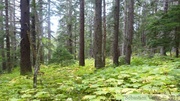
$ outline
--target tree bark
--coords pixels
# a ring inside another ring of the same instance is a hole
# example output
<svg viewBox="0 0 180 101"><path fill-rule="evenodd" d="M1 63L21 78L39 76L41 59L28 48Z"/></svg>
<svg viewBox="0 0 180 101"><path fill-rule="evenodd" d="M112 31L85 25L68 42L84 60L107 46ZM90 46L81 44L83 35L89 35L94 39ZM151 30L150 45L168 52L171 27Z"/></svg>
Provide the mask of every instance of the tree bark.
<svg viewBox="0 0 180 101"><path fill-rule="evenodd" d="M32 58L33 62L32 64L34 68L35 65L36 59L36 50L37 52L36 47L36 28L35 30L36 26L36 23L35 25L36 21L35 19L36 5L36 1L34 0L32 0L32 10L31 23L32 23L31 26L31 31L32 35L31 33L32 37L32 53L31 51L32 55L33 59Z"/></svg>
<svg viewBox="0 0 180 101"><path fill-rule="evenodd" d="M3 57L2 60L2 71L4 71L8 68L7 67L5 60L6 57L5 53L4 49L5 51L4 44L4 38L3 36L1 43L0 47L1 45L1 56Z"/></svg>
<svg viewBox="0 0 180 101"><path fill-rule="evenodd" d="M179 41L180 37L180 33L179 35L180 29L180 28L177 27L175 30L175 44L176 54L176 58L180 57L179 56L179 51L180 39Z"/></svg>
<svg viewBox="0 0 180 101"><path fill-rule="evenodd" d="M68 29L68 37L69 35L68 42L68 49L71 54L73 54L73 50L72 37L72 24L69 24L67 25Z"/></svg>
<svg viewBox="0 0 180 101"><path fill-rule="evenodd" d="M134 20L134 0L129 0L128 3L129 6L128 7L129 11L128 9L129 13L128 11L128 28L126 42L127 46L126 44L126 51L125 60L126 64L130 64L132 51L132 47L131 44L132 46L133 34L134 30L133 26Z"/></svg>
<svg viewBox="0 0 180 101"><path fill-rule="evenodd" d="M142 47L145 47L146 45L146 35L145 31L146 33L145 29L146 15L147 10L146 9L146 5L147 7L146 1L143 5L143 6L142 10L143 8L142 13L142 17L143 15L142 22L142 26L141 39L141 43Z"/></svg>
<svg viewBox="0 0 180 101"><path fill-rule="evenodd" d="M68 39L67 43L67 47L70 53L73 54L73 47L72 34L72 8L73 10L72 5L72 0L68 0L67 3L68 1L68 10L69 8L68 14L67 27Z"/></svg>
<svg viewBox="0 0 180 101"><path fill-rule="evenodd" d="M5 53L4 49L5 51L4 44L4 32L1 33L3 34L1 38L0 36L0 46L1 52L2 62L1 66L2 64L2 71L5 71L7 69L5 59L6 58L5 55L6 57ZM4 29L3 25L4 27L3 22L4 21L0 22L0 30L3 31ZM3 12L4 11L0 10L0 17L4 18L3 17ZM2 3L2 1L0 1L1 5Z"/></svg>
<svg viewBox="0 0 180 101"><path fill-rule="evenodd" d="M40 69L40 61L41 63L40 56L43 54L39 53L43 51L41 50L42 46L42 41L41 43L42 39L41 41L40 36L42 36L42 14L41 10L42 10L41 8L43 7L40 7L39 11L39 15L38 15L36 3L36 0L34 0L33 6L35 7L33 7L34 11L34 19L37 24L35 27L35 33L33 34L37 35L35 37L36 40L35 45L36 46L35 49L36 47L35 52L33 48L32 49L32 53L35 57L35 62L34 60L35 64L32 66L34 67L34 71L33 74L34 72L33 81L33 87L36 88L37 86L37 82L38 72ZM40 6L43 6L42 5L42 1L39 1L40 4L41 2ZM34 47L32 43L31 46L32 47Z"/></svg>
<svg viewBox="0 0 180 101"><path fill-rule="evenodd" d="M81 33L78 33L78 32L79 31L75 30L73 38L74 38L74 44L75 50L74 48L74 52L73 56L74 54L74 59L77 60L77 56L79 59L79 54L78 54L76 49L78 42L76 41L80 40L77 36L77 32L79 35ZM75 23L74 28L74 29L78 29L78 23ZM79 42L79 44L80 44L80 43ZM79 47L80 47L80 46L79 45ZM79 51L78 50L78 52L79 52Z"/></svg>
<svg viewBox="0 0 180 101"><path fill-rule="evenodd" d="M103 0L103 47L102 51L103 57L102 56L104 67L106 63L105 59L106 61L106 2L107 1Z"/></svg>
<svg viewBox="0 0 180 101"><path fill-rule="evenodd" d="M43 24L43 0L39 0L39 28L40 38L42 39L44 36L42 24ZM43 44L39 44L42 45L40 47L38 46L40 49L40 63L44 63L44 48ZM37 48L37 50L38 50L38 49Z"/></svg>
<svg viewBox="0 0 180 101"><path fill-rule="evenodd" d="M102 54L103 56L102 51L102 16L101 18L102 12L102 0L96 0L95 3L95 21L94 25L95 24L94 43L94 52L95 62L95 66L96 68L100 68L104 67L103 61L102 58Z"/></svg>
<svg viewBox="0 0 180 101"><path fill-rule="evenodd" d="M6 44L7 58L7 67L8 73L10 73L12 68L11 60L11 56L10 53L11 55L10 50L10 40L9 27L9 16L8 12L9 8L9 1L7 0L5 0L5 7L6 21Z"/></svg>
<svg viewBox="0 0 180 101"><path fill-rule="evenodd" d="M14 3L13 8L13 12L12 10L13 14L13 37L12 41L13 49L12 47L13 51L13 63L14 67L16 67L18 62L17 59L17 48L16 35L17 31L16 33L16 2L17 1L13 0L13 5Z"/></svg>
<svg viewBox="0 0 180 101"><path fill-rule="evenodd" d="M94 40L93 42L94 35L93 31L94 27L93 22L95 18L94 16L92 17L90 17L89 20L89 35L90 39L90 43L89 47L90 45L89 52L89 56L93 58L94 56L93 51L93 47L94 45L93 44ZM90 2L91 6L90 4L91 7L89 11L95 11L94 10L94 5L91 3ZM89 14L93 15L93 13L92 12Z"/></svg>
<svg viewBox="0 0 180 101"><path fill-rule="evenodd" d="M29 0L21 0L20 4L22 5L20 5L21 11L21 43L20 47L21 45L20 53L21 51L20 67L20 74L22 75L26 75L30 73L31 75L32 71L31 65L30 52L30 31L29 33L30 29L29 30L30 26L30 18L29 14L30 16L29 11Z"/></svg>
<svg viewBox="0 0 180 101"><path fill-rule="evenodd" d="M118 58L119 58L118 41L119 27L119 11L120 1L119 0L115 0L114 16L114 31L113 40L114 38L113 43L113 64L117 66L119 65Z"/></svg>
<svg viewBox="0 0 180 101"><path fill-rule="evenodd" d="M79 49L79 64L80 66L84 66L85 65L84 56L84 0L80 0L80 33L79 37L80 35Z"/></svg>
<svg viewBox="0 0 180 101"><path fill-rule="evenodd" d="M128 16L127 11L128 5L127 4L127 0L124 0L124 23L123 27L124 25L123 35L123 39L122 48L121 55L124 56L125 56L126 44L126 42L127 38L126 40L127 36L127 32L128 24L127 25L128 21Z"/></svg>
<svg viewBox="0 0 180 101"><path fill-rule="evenodd" d="M79 46L80 44L79 48L80 46L79 51L79 64L80 66L84 66L85 64L84 50L84 0L80 0L80 42Z"/></svg>
<svg viewBox="0 0 180 101"><path fill-rule="evenodd" d="M48 1L48 37L49 43L48 41L48 46L51 46L51 21L50 23L51 19L50 17L51 15L50 9L51 7L51 3L50 5L51 1L49 0ZM51 48L49 48L48 51L48 61L50 61L51 57Z"/></svg>

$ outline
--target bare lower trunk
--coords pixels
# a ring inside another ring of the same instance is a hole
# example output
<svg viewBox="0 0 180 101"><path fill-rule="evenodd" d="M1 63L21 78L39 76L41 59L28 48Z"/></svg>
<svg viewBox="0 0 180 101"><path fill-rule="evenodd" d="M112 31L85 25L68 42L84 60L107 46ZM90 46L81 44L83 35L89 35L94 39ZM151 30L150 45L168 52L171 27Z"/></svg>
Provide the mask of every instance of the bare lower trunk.
<svg viewBox="0 0 180 101"><path fill-rule="evenodd" d="M179 47L176 47L176 58L180 57L179 56Z"/></svg>
<svg viewBox="0 0 180 101"><path fill-rule="evenodd" d="M29 6L29 0L21 0L21 46L20 44L21 48L20 50L21 54L20 67L20 74L22 75L26 75L30 73L32 73L31 63L30 50L30 33L29 26L30 28L29 24L30 26Z"/></svg>
<svg viewBox="0 0 180 101"><path fill-rule="evenodd" d="M43 28L42 29L43 19L43 0L39 0L39 34L41 35L39 35L41 39L44 37ZM40 47L40 63L44 63L44 47L42 43L41 46L36 46L39 47Z"/></svg>
<svg viewBox="0 0 180 101"><path fill-rule="evenodd" d="M84 66L85 64L84 48L84 0L80 0L80 42L79 46L80 44L79 48L80 46L79 51L79 64L80 66Z"/></svg>
<svg viewBox="0 0 180 101"><path fill-rule="evenodd" d="M180 32L180 28L177 27L175 30L175 42L176 54L177 59L179 56L179 52L180 40L179 41L180 37L180 34L177 32Z"/></svg>
<svg viewBox="0 0 180 101"><path fill-rule="evenodd" d="M90 34L89 35L90 39L91 43L90 41L89 55L90 57L94 57L93 50L93 36L94 38L93 33L93 26L94 28L93 23L94 17L92 17L89 21L90 25L89 26L89 30ZM95 7L92 7L91 10L95 10L93 8ZM92 3L91 6L93 6ZM91 14L92 14L92 13L91 12Z"/></svg>
<svg viewBox="0 0 180 101"><path fill-rule="evenodd" d="M123 36L123 40L121 54L123 56L125 56L126 44L126 39L127 41L126 37L127 39L127 35L128 21L127 7L128 8L127 0L124 0L124 25Z"/></svg>
<svg viewBox="0 0 180 101"><path fill-rule="evenodd" d="M5 7L6 11L5 9L6 17L6 43L7 57L7 69L10 74L12 68L11 61L11 57L10 53L11 55L10 50L10 39L9 26L9 16L8 12L9 8L9 1L7 0L5 0Z"/></svg>
<svg viewBox="0 0 180 101"><path fill-rule="evenodd" d="M106 2L107 1L103 0L103 47L102 51L103 57L102 56L103 62L104 66L106 63L105 58L106 60Z"/></svg>
<svg viewBox="0 0 180 101"><path fill-rule="evenodd" d="M102 16L101 18L102 12L102 0L96 0L95 3L96 1L95 6L95 26L94 41L94 52L95 62L95 66L96 68L100 68L104 67L104 65L102 59L102 54L103 56L102 51Z"/></svg>
<svg viewBox="0 0 180 101"><path fill-rule="evenodd" d="M6 66L5 58L6 58L5 54L4 41L4 33L0 33L2 34L2 37L0 37L0 47L2 60L2 71L5 71L7 69ZM2 30L3 32L4 28L3 26L4 26L3 22L0 22L0 30ZM3 17L3 12L4 11L0 10L0 17L4 18ZM1 5L3 1L0 1Z"/></svg>
<svg viewBox="0 0 180 101"><path fill-rule="evenodd" d="M49 0L48 1L48 41L49 39L48 45L51 46L51 17L50 19L51 13L50 12L51 4L50 6L51 1ZM51 57L51 48L49 46L48 53L48 63L50 61Z"/></svg>
<svg viewBox="0 0 180 101"><path fill-rule="evenodd" d="M165 46L162 46L160 52L161 55L163 56L167 56Z"/></svg>
<svg viewBox="0 0 180 101"><path fill-rule="evenodd" d="M35 66L36 58L35 53L36 55L36 31L35 27L36 29L35 21L36 23L35 16L36 8L36 4L35 0L33 0L32 3L32 15L31 20L32 24L31 27L31 31L32 35L31 33L32 37L32 48L31 46L32 52L30 53L33 53L32 57L33 57L32 61L33 59L33 64L32 62L33 66Z"/></svg>
<svg viewBox="0 0 180 101"><path fill-rule="evenodd" d="M67 22L67 32L68 36L67 43L67 48L72 55L73 53L73 45L72 32L72 10L73 12L72 4L72 0L67 0L67 6L68 8L67 7L68 11L67 17L68 15Z"/></svg>
<svg viewBox="0 0 180 101"><path fill-rule="evenodd" d="M114 38L113 45L113 65L114 63L117 67L119 64L118 60L119 56L119 54L118 50L119 52L118 47L118 41L119 27L119 7L120 3L119 0L116 0L115 4L114 13L114 35L113 40Z"/></svg>
<svg viewBox="0 0 180 101"><path fill-rule="evenodd" d="M38 72L40 69L40 63L39 65L40 61L39 62L40 56L39 58L40 54L40 49L41 51L40 46L37 51L36 56L37 57L35 62L34 69L33 83L33 88L37 88L37 82Z"/></svg>
<svg viewBox="0 0 180 101"><path fill-rule="evenodd" d="M131 44L132 46L133 34L134 30L133 26L134 20L134 0L129 0L131 1L128 1L129 6L128 9L129 9L128 16L128 28L126 40L126 53L125 58L126 64L130 64L132 51L132 47Z"/></svg>

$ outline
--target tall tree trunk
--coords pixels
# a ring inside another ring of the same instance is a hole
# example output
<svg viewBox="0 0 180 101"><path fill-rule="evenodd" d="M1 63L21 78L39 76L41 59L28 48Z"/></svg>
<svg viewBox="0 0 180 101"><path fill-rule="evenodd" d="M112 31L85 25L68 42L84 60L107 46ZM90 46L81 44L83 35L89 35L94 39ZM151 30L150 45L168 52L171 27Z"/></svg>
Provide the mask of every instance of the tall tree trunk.
<svg viewBox="0 0 180 101"><path fill-rule="evenodd" d="M127 32L128 24L127 25L128 21L128 16L127 11L128 5L127 4L127 0L124 0L124 23L123 27L124 25L123 36L123 40L121 54L123 56L125 56L126 42L127 38L126 40L127 36Z"/></svg>
<svg viewBox="0 0 180 101"><path fill-rule="evenodd" d="M79 64L80 66L84 66L85 64L84 50L84 0L80 0L80 42L79 46L80 44L79 48L80 46L79 51Z"/></svg>
<svg viewBox="0 0 180 101"><path fill-rule="evenodd" d="M12 49L14 48L13 40L14 42L14 33L13 30L14 30L13 26L14 28L13 23L14 23L13 20L14 16L13 15L14 10L13 12L13 6L10 4L13 2L9 1L9 7L8 11L9 15L9 34L10 46L10 50L12 50L14 51L13 52L9 51L11 52L10 56L11 54L11 64L13 68L14 64L14 60L13 57L14 59L14 55L15 51Z"/></svg>
<svg viewBox="0 0 180 101"><path fill-rule="evenodd" d="M0 33L2 34L2 37L0 37L0 47L1 51L2 63L2 71L5 71L7 69L5 60L6 56L5 58L5 53L4 49L5 51L4 44L4 32ZM0 22L0 30L3 31L4 29L3 25L4 27L3 22L4 21ZM0 10L0 17L4 18L3 17L3 10ZM0 1L0 2L2 5L2 1Z"/></svg>
<svg viewBox="0 0 180 101"><path fill-rule="evenodd" d="M71 54L73 54L73 50L72 37L72 24L69 24L67 25L68 29L68 36L69 34L68 43L68 49Z"/></svg>
<svg viewBox="0 0 180 101"><path fill-rule="evenodd" d="M145 31L146 33L145 29L146 15L147 10L146 9L146 5L147 7L146 3L146 1L143 5L143 6L142 10L143 8L142 13L142 17L143 15L142 22L142 26L141 39L141 43L142 47L145 47L146 45L146 35Z"/></svg>
<svg viewBox="0 0 180 101"><path fill-rule="evenodd" d="M73 47L72 34L72 8L73 10L72 5L72 0L68 0L68 7L69 11L68 12L68 16L67 27L68 39L67 46L70 53L73 54Z"/></svg>
<svg viewBox="0 0 180 101"><path fill-rule="evenodd" d="M160 50L160 54L163 56L167 56L166 51L166 50L165 46L162 46Z"/></svg>
<svg viewBox="0 0 180 101"><path fill-rule="evenodd" d="M20 53L21 51L20 67L20 74L22 75L26 75L30 73L32 73L31 63L30 52L30 37L29 33L30 34L29 30L30 26L29 7L29 0L21 0L20 5L21 3L20 9L21 7L21 43L20 47L21 45Z"/></svg>
<svg viewBox="0 0 180 101"><path fill-rule="evenodd" d="M51 19L50 17L51 15L50 10L51 6L50 2L51 4L51 2L52 1L48 0L48 37L49 43L48 41L48 46L51 46L51 21L50 23ZM48 62L51 58L51 48L49 48L48 51Z"/></svg>
<svg viewBox="0 0 180 101"><path fill-rule="evenodd" d="M35 66L36 58L36 28L35 30L36 26L36 23L35 25L36 21L35 19L36 5L36 1L34 0L32 0L32 10L31 23L32 23L31 26L31 31L32 35L31 33L32 37L32 49L31 47L32 51L31 54L32 52L32 58L33 62L32 60L33 64L32 62L33 68Z"/></svg>
<svg viewBox="0 0 180 101"><path fill-rule="evenodd" d="M10 74L12 68L11 61L10 48L10 40L9 36L10 38L9 29L9 16L8 12L9 8L9 1L7 0L5 0L5 7L6 11L5 9L6 19L6 42L7 56L7 69Z"/></svg>
<svg viewBox="0 0 180 101"><path fill-rule="evenodd" d="M127 46L126 44L126 49L125 60L126 64L130 64L132 51L132 47L131 44L132 46L133 34L134 30L133 26L134 20L134 0L129 0L128 3L129 7L128 5L128 12L129 10L128 15L128 28L126 42Z"/></svg>
<svg viewBox="0 0 180 101"><path fill-rule="evenodd" d="M94 25L93 27L93 22L95 18L94 16L90 18L89 21L89 25L90 23L89 27L89 31L90 35L89 33L90 41L92 42L90 42L89 55L90 57L94 57L93 50L93 44L94 40L93 42L94 35L93 37L94 33L93 32ZM91 2L91 7L89 11L93 11L94 9L94 7L92 3ZM92 12L89 14L92 14L93 16Z"/></svg>
<svg viewBox="0 0 180 101"><path fill-rule="evenodd" d="M43 29L42 25L43 23L43 0L39 0L39 34L41 35L39 35L41 39L44 37ZM39 46L40 50L40 63L44 63L44 48L43 44L39 44L42 46ZM38 50L38 49L37 48L37 50Z"/></svg>
<svg viewBox="0 0 180 101"><path fill-rule="evenodd" d="M89 25L90 32L89 36L91 39L89 51L89 55L90 57L94 57L93 50L93 27L92 29L93 25L92 22L90 26Z"/></svg>
<svg viewBox="0 0 180 101"><path fill-rule="evenodd" d="M16 18L15 20L16 16L16 11L15 7L16 9L16 4L15 0L13 0L13 5L14 3L13 8L13 38L12 42L13 48L13 64L15 68L17 65L17 61L18 63L17 58L17 48L16 35Z"/></svg>
<svg viewBox="0 0 180 101"><path fill-rule="evenodd" d="M36 41L36 24L37 20L36 22L37 17L36 19L37 16L35 16L36 14L36 9L37 11L36 6L36 0L32 0L31 6L32 4L31 9L32 9L31 16L31 31L32 39L30 43L31 47L32 61L34 63L32 63L34 70L33 85L34 88L38 87L37 86L37 75L38 71L37 62L36 64L37 60L36 62L37 56L38 55L40 54L37 54Z"/></svg>
<svg viewBox="0 0 180 101"><path fill-rule="evenodd" d="M103 45L102 49L103 47L102 51L103 57L102 56L104 67L106 63L105 59L106 61L106 2L107 1L103 0Z"/></svg>
<svg viewBox="0 0 180 101"><path fill-rule="evenodd" d="M94 52L95 62L95 66L96 68L100 68L104 67L103 61L102 58L102 54L103 56L102 51L102 16L101 18L102 12L102 0L95 0L95 21L94 25L95 24L94 43Z"/></svg>
<svg viewBox="0 0 180 101"><path fill-rule="evenodd" d="M74 58L76 61L78 56L79 58L79 53L77 57L77 48L76 50L77 46L77 40L78 42L77 33L79 31L75 31L74 34L73 39L74 37L74 48L75 46L74 53ZM77 29L78 25L78 23L75 23L74 28L75 29ZM79 32L78 34L80 34Z"/></svg>
<svg viewBox="0 0 180 101"><path fill-rule="evenodd" d="M113 64L117 66L119 65L118 58L119 58L118 41L119 27L119 11L120 1L119 0L115 0L114 16L114 33L113 40L114 38L113 43Z"/></svg>
<svg viewBox="0 0 180 101"><path fill-rule="evenodd" d="M35 50L32 48L31 48L32 50L32 54L33 54L35 58L33 68L34 66L34 70L33 83L33 87L36 88L37 86L37 82L38 72L40 69L40 61L41 63L40 58L41 54L40 54L42 46L42 43L40 37L42 34L42 24L41 19L42 21L41 17L42 17L40 13L38 16L37 11L36 0L33 0L33 7L34 13L33 11L34 15L34 22L35 20L34 25L36 21L37 25L33 27L35 28L33 28L34 30L34 35L35 33L34 39L35 37L35 43L34 41L35 46L32 44L31 43L31 47L34 47L36 48Z"/></svg>
<svg viewBox="0 0 180 101"><path fill-rule="evenodd" d="M0 46L1 50L2 62L2 69L4 72L7 68L5 60L5 55L6 57L4 50L5 50L4 45L4 36L1 41L1 45ZM1 29L2 29L2 28L1 27Z"/></svg>

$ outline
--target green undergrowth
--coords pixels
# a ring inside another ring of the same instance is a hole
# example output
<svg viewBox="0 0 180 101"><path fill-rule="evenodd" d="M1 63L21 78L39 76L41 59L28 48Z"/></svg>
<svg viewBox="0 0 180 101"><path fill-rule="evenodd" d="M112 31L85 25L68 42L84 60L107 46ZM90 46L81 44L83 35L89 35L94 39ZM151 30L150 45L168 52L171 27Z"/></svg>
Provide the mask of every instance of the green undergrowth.
<svg viewBox="0 0 180 101"><path fill-rule="evenodd" d="M110 59L107 59L107 64L106 68L95 70L93 63L93 59L86 59L86 66L82 67L78 67L78 62L74 64L67 67L61 67L60 65L56 65L52 64L47 66L41 64L41 69L38 76L38 85L37 89L32 88L32 76L19 76L19 71L17 67L12 74L0 74L0 101L83 101L118 101L122 100L127 101L136 101L134 100L128 100L131 98L138 98L132 96L146 96L142 97L147 101L168 101L170 100L175 101L180 99L178 95L180 90L180 59L176 58L166 57L158 57L150 58L132 57L132 65L124 65L114 68ZM125 99L129 97L129 99Z"/></svg>

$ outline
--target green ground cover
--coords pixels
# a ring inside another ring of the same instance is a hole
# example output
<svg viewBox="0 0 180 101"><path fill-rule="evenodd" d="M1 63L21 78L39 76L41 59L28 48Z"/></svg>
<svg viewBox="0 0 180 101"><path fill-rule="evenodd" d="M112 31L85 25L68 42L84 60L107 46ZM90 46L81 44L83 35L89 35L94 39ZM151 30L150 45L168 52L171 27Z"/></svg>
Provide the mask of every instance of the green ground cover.
<svg viewBox="0 0 180 101"><path fill-rule="evenodd" d="M180 58L164 57L145 58L137 57L132 57L132 65L122 65L118 67L114 68L110 59L107 59L107 63L106 68L102 69L96 70L93 65L93 59L86 59L86 67L79 67L78 63L65 67L55 64L57 65L52 64L47 66L41 64L41 69L38 78L38 85L37 89L33 89L33 81L31 76L20 76L18 68L15 69L12 74L0 74L0 101L82 101L80 100L89 101L117 101L121 100L128 101L135 101L135 98L143 98L150 101L167 101L171 100L173 101L180 100L180 96L178 96L180 89ZM133 100L129 98L134 98Z"/></svg>

